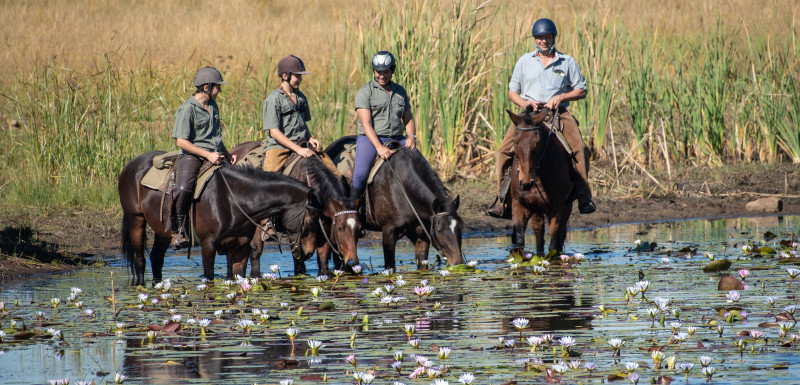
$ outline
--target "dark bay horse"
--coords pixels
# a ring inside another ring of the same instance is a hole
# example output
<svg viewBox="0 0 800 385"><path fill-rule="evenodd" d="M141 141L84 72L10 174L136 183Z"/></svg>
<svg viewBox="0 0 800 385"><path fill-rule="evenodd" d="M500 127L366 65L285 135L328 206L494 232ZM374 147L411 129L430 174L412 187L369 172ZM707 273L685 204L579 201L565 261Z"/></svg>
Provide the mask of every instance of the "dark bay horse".
<svg viewBox="0 0 800 385"><path fill-rule="evenodd" d="M349 199L349 194L343 182L335 175L316 157L298 159L290 172L289 176L313 188L322 205L322 210L319 217L321 224L321 234L317 238L318 271L320 275L327 274L329 269L329 259L332 251L337 251L337 257L342 260L338 263L351 268L359 263L357 255L357 241L361 226L356 209L355 202ZM260 276L259 266L263 243L259 229L253 240L251 257L251 276ZM237 145L229 151L241 159L254 149L259 146L260 142L252 141ZM306 270L304 260L295 259L295 274L304 274ZM335 268L341 269L342 265Z"/></svg>
<svg viewBox="0 0 800 385"><path fill-rule="evenodd" d="M257 222L270 217L275 218L294 234L298 251L310 256L315 250L318 226L313 226L319 214L320 205L312 189L288 177L255 169L223 165L209 180L201 196L195 203L193 210L194 228L200 242L204 275L208 280L214 277L214 260L217 253L226 254L234 274L244 275L250 251L250 242L257 228L248 217ZM153 157L164 153L160 151L151 151L135 158L123 168L119 176L118 189L124 216L122 222L122 247L131 267L134 285L144 285L146 225L150 225L156 235L150 257L154 283L161 281L164 255L170 243L171 233L169 210L171 197L164 198L162 192L143 187L140 182L152 164Z"/></svg>
<svg viewBox="0 0 800 385"><path fill-rule="evenodd" d="M367 186L366 192L369 196L365 229L382 232L385 268L395 268L396 242L405 235L415 246L415 255L418 268L424 268L423 261L428 259L429 248L431 244L444 256L450 265L463 264L463 258L461 249L463 222L457 212L460 198L451 199L442 182L419 151L409 150L395 142L389 146L397 151L376 173L371 184ZM325 151L332 159L340 153L346 144L355 142L355 136L346 136L331 144Z"/></svg>
<svg viewBox="0 0 800 385"><path fill-rule="evenodd" d="M548 216L551 234L549 249L562 252L567 233L567 223L571 214L574 197L571 179L571 159L559 141L544 121L554 114L547 108L535 113L530 106L521 116L507 111L516 128L514 135L514 157L511 172L512 221L513 227L511 238L515 248L523 249L525 243L524 234L529 220L536 239L537 255L544 255L544 217Z"/></svg>

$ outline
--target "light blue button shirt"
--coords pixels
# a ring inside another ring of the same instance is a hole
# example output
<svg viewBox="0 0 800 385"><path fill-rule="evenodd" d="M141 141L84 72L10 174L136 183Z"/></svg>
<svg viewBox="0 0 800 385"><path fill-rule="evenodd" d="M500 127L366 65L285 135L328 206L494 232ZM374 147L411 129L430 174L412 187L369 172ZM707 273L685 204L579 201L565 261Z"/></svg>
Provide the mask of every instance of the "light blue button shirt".
<svg viewBox="0 0 800 385"><path fill-rule="evenodd" d="M579 68L574 59L567 55L556 51L555 56L548 66L544 67L537 51L524 55L518 60L509 83L509 90L518 94L524 99L544 103L548 102L551 98L557 95L567 93L575 89L586 89L586 82ZM564 102L559 106L567 107L570 102Z"/></svg>

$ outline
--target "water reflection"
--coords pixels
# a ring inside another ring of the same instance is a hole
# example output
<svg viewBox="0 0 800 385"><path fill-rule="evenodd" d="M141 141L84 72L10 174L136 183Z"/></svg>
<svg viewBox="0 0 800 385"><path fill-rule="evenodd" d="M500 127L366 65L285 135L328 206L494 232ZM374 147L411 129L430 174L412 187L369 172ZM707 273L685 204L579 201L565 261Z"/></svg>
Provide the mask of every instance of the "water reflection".
<svg viewBox="0 0 800 385"><path fill-rule="evenodd" d="M299 383L317 383L326 372L330 383L354 382L343 374L350 369L343 361L348 354L357 354L360 368L376 367L390 374L391 354L395 349L435 357L434 346L454 347L453 368L482 372L484 383L508 380L496 367L512 367L519 374L518 360L529 360L532 356L497 348L499 338L520 338L511 321L519 316L530 320L525 336L547 333L574 336L584 350L605 363L606 374L617 370L602 342L593 343L593 338L623 337L630 345L647 345L669 338L669 328L652 327L638 298L626 305L622 298L625 289L640 279L652 280L652 291L646 295L670 298L683 314L681 323L695 325L720 317L716 309L730 306L715 288L720 275L699 272L705 261L702 256L683 256L677 251L687 246L714 253L754 272L748 281L753 287L743 292L740 306L750 310L748 322L727 325L723 339L707 327L697 333L706 348L687 347L680 360L694 360L698 354L713 354L725 362L725 376L716 381L740 382L748 380L748 367L767 368L779 363L791 365L784 371L771 371L765 383L780 383L799 376L800 356L772 344L754 356L730 354L735 334L775 319L763 299L770 294L780 297L779 308L796 303L796 286L788 287L785 269L769 258L744 254L734 246L746 242L771 245L800 232L800 217L762 217L630 225L569 232L568 251L586 253L588 261L572 269L553 268L542 277L527 273L512 276L505 259L510 241L507 235L485 238L464 238L464 250L468 259L478 261L479 274L452 274L445 282L433 274L415 271L412 246L406 241L398 244L399 272L409 284L394 294L407 297L409 301L385 306L370 293L390 280L377 274L368 277L366 284L357 278L342 278L336 290L324 289L320 300L310 301L307 287L320 285L310 279L285 281L268 292L254 294L246 305L215 304L230 309L223 324L213 326L205 342L195 333L159 338L151 345L144 336L145 327L169 316L162 306L152 314L128 306L119 314L130 327L119 344L108 301L102 297L110 295L110 271L115 271L117 300L130 305L138 291L123 286L129 276L119 260L109 268L90 269L36 280L6 283L0 290L0 301L20 300L20 308L12 316L32 326L36 310L52 314L51 297L67 298L71 287L82 287L85 306L97 309L97 319L85 319L64 302L52 324L66 336L63 345L54 340L20 344L0 343L0 384L46 383L50 379L113 381L113 372L124 372L132 383L277 383L279 378L294 378ZM212 302L191 297L201 272L199 258L188 261L181 255L171 255L166 259L165 274L190 293L191 306L175 292L180 314L212 318ZM251 316L250 307L268 308L276 317L247 338L234 325L240 315ZM268 247L262 259L262 271L268 271L271 264L278 264L283 272L292 271L291 257ZM360 244L359 259L380 267L383 261L380 242ZM418 301L411 289L425 278L436 289L432 298ZM319 357L306 356L305 340L314 338L326 344ZM637 253L633 245L635 238L658 243L656 252ZM401 327L413 323L421 347L413 349ZM302 329L293 350L283 330L292 324ZM625 358L647 363L649 356L631 347ZM620 311L602 319L597 310L602 304ZM763 235L767 230L778 234L778 239L766 242ZM8 318L0 318L0 327L12 334ZM320 310L322 302L331 302L336 309L326 312ZM224 272L224 258L218 258L216 272ZM350 311L358 311L355 322L350 320ZM287 302L290 310L282 310L278 303ZM407 376L411 363L406 362L403 374ZM301 315L296 310L302 305L307 311ZM776 340L775 330L764 328ZM83 337L87 330L97 334ZM298 292L288 293L296 285Z"/></svg>

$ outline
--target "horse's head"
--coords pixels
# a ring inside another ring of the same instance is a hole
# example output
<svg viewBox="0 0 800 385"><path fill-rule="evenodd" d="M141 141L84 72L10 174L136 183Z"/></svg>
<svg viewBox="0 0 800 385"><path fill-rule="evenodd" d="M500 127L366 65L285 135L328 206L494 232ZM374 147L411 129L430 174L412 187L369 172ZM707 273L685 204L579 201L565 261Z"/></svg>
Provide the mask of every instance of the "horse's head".
<svg viewBox="0 0 800 385"><path fill-rule="evenodd" d="M545 142L542 140L547 129L543 123L552 112L549 108L542 108L539 112L534 112L531 106L527 106L525 112L520 115L515 114L507 110L507 112L515 126L514 141L514 151L519 167L519 181L520 187L524 190L528 190L533 186L536 175L539 159L544 149Z"/></svg>
<svg viewBox="0 0 800 385"><path fill-rule="evenodd" d="M326 204L325 214L331 219L331 241L341 254L345 266L350 270L354 266L359 264L357 252L357 242L361 229L358 212L354 204L335 200L329 200Z"/></svg>
<svg viewBox="0 0 800 385"><path fill-rule="evenodd" d="M309 190L308 195L306 200L301 200L294 204L287 205L282 215L283 223L284 227L293 239L292 244L293 249L292 251L296 258L306 260L312 256L316 251L316 246L319 229L318 221L322 207L313 190Z"/></svg>
<svg viewBox="0 0 800 385"><path fill-rule="evenodd" d="M431 234L434 244L447 260L449 265L454 265L463 264L463 259L461 247L462 239L463 222L456 211L460 203L460 197L458 196L449 204L444 202L440 202L438 198L434 200L432 209L434 214L431 219Z"/></svg>

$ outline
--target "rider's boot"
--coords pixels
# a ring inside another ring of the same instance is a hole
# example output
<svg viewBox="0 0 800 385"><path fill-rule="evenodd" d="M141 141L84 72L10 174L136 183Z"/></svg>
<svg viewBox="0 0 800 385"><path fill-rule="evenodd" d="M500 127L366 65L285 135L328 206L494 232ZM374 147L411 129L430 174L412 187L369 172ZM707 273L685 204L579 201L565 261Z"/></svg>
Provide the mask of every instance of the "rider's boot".
<svg viewBox="0 0 800 385"><path fill-rule="evenodd" d="M185 222L191 202L191 193L184 191L176 191L174 201L175 213L172 225L173 234L172 237L172 245L177 249L189 246L190 242L186 234L186 229Z"/></svg>
<svg viewBox="0 0 800 385"><path fill-rule="evenodd" d="M510 219L511 217L510 198L509 194L510 186L510 167L505 170L503 179L500 186L500 192L497 196L494 202L486 212L490 216L495 218Z"/></svg>

